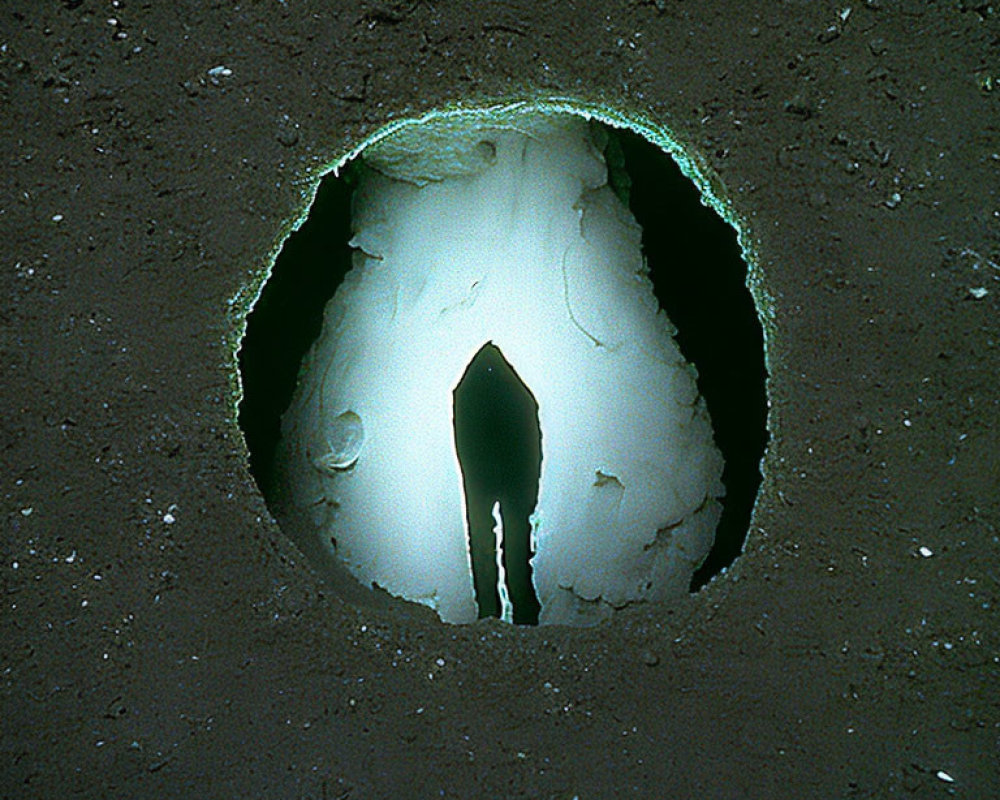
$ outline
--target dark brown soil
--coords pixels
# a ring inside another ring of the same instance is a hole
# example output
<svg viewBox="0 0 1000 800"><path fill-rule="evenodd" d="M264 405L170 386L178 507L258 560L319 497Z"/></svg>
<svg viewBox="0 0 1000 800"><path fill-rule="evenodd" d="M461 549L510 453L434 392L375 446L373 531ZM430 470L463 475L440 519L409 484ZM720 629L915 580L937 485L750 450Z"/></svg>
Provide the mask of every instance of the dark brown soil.
<svg viewBox="0 0 1000 800"><path fill-rule="evenodd" d="M3 797L546 798L872 798L1000 795L1000 625L997 299L1000 295L1000 8L983 0L826 2L623 0L583 3L269 0L155 3L136 0L8 0L0 10L0 135L5 193L0 197L3 541L0 688L0 793ZM769 302L770 452L746 551L728 573L675 607L633 608L598 630L440 625L429 611L360 611L329 593L271 519L249 472L231 384L243 313L290 224L303 213L321 169L388 120L458 101L520 96L541 91L647 112L700 156L745 227Z"/></svg>

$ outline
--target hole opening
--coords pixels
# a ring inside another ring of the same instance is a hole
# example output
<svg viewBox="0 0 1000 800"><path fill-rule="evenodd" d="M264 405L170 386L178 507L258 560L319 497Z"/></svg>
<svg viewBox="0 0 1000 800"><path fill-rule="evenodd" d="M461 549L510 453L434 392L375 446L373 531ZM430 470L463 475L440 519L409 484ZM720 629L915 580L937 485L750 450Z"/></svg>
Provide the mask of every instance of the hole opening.
<svg viewBox="0 0 1000 800"><path fill-rule="evenodd" d="M609 130L608 159L612 189L625 201L642 229L642 242L656 298L677 328L676 338L684 357L698 369L698 387L708 409L725 463L723 478L726 494L714 544L689 585L694 592L732 564L742 549L761 478L759 467L767 441L763 334L746 281L747 271L734 231L716 212L703 204L698 190L667 154L635 132ZM324 309L351 270L351 198L365 167L357 161L323 179L303 226L287 239L250 315L239 358L244 391L238 418L249 448L251 471L272 511L280 507L275 461L283 416L292 399L300 364L322 330ZM315 545L306 543L278 514L279 523L312 559L324 558ZM514 600L512 617L518 622L518 607L529 609L520 620L538 621L530 599ZM496 144L482 140L476 144L477 157L491 161L496 158ZM487 515L492 536L498 523L491 503ZM496 356L518 377L496 346ZM484 345L466 371L484 353ZM458 393L455 389L456 436ZM508 524L500 502L499 516Z"/></svg>

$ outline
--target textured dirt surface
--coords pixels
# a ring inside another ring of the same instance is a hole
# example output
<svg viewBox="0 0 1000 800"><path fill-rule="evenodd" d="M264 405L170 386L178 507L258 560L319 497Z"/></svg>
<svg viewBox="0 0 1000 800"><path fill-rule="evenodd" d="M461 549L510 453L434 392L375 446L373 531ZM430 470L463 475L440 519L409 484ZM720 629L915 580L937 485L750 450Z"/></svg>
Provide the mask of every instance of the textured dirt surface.
<svg viewBox="0 0 1000 800"><path fill-rule="evenodd" d="M1000 795L998 641L997 299L1000 295L999 9L988 2L502 2L474 4L415 2L10 0L0 10L0 143L4 192L0 197L2 580L0 699L0 796L9 797L628 797L783 798L988 797ZM330 595L272 521L249 474L231 386L244 297L258 285L289 224L302 214L320 168L390 119L455 101L543 91L646 112L700 156L746 228L770 302L771 450L746 553L729 573L676 607L630 609L610 627L582 630L441 626L429 612L360 611Z"/></svg>

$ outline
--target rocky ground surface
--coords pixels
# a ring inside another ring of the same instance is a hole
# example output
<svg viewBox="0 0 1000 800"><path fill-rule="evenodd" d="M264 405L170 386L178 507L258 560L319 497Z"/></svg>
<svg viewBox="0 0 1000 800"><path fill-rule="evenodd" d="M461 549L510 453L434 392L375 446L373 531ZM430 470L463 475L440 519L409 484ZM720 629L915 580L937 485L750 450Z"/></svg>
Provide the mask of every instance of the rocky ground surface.
<svg viewBox="0 0 1000 800"><path fill-rule="evenodd" d="M296 797L781 798L990 797L1000 794L999 624L997 299L1000 295L1000 8L989 2L591 0L582 3L268 0L154 3L137 0L10 0L0 10L0 151L5 190L0 201L0 482L3 504L0 641L0 797ZM452 103L539 94L572 96L646 114L694 152L744 228L767 307L771 447L746 551L729 572L681 604L629 609L600 629L443 626L429 611L359 609L329 592L273 521L251 477L235 411L235 353L248 303L325 167L388 121Z"/></svg>

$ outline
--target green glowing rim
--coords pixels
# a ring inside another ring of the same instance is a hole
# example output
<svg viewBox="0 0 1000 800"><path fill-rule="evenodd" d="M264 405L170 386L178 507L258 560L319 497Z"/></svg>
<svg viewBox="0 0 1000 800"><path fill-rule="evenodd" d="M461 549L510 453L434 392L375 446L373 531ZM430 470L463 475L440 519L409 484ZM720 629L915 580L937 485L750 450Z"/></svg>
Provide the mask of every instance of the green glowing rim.
<svg viewBox="0 0 1000 800"><path fill-rule="evenodd" d="M631 130L670 155L685 176L695 183L703 202L734 228L747 270L747 285L755 304L763 332L765 369L770 383L772 346L776 331L774 301L767 289L747 220L739 218L731 201L726 197L723 185L700 155L692 148L683 146L666 127L643 113L619 111L605 104L564 97L549 97L536 99L454 106L387 123L353 148L322 167L304 181L308 187L302 195L302 213L282 230L266 259L266 267L249 283L242 285L228 303L233 318L228 342L232 360L229 374L234 425L243 394L238 355L246 332L247 318L261 294L287 238L300 228L309 215L322 179L330 173L338 174L341 168L370 146L404 128L423 125L436 120L462 117L487 119L528 111L546 114L573 114L588 120L595 120L615 128ZM758 501L767 479L766 465L773 450L769 444L760 465L764 480L758 493ZM774 435L777 426L773 416L774 409L769 404L767 428Z"/></svg>

